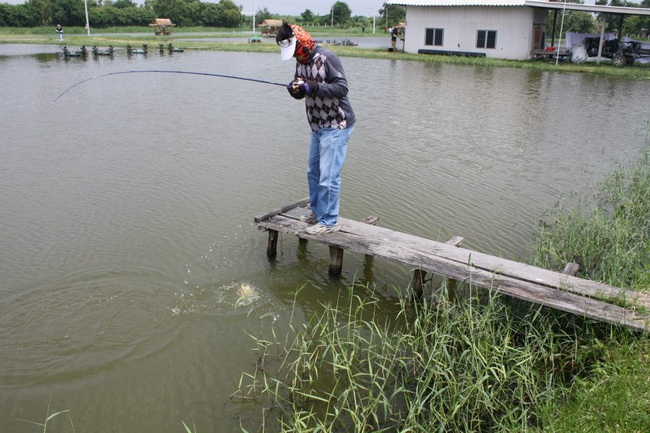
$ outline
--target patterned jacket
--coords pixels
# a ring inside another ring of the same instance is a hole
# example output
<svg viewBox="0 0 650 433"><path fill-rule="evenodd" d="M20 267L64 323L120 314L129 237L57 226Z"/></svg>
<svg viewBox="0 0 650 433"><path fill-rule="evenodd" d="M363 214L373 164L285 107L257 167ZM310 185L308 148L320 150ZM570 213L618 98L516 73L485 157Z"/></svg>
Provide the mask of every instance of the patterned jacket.
<svg viewBox="0 0 650 433"><path fill-rule="evenodd" d="M355 116L348 98L348 86L342 64L337 55L331 51L315 45L306 64L297 62L295 78L302 78L306 81L313 81L319 83L318 90L315 95L300 95L297 99L305 98L306 112L311 129L315 132L323 128L345 129L353 126L355 122Z"/></svg>

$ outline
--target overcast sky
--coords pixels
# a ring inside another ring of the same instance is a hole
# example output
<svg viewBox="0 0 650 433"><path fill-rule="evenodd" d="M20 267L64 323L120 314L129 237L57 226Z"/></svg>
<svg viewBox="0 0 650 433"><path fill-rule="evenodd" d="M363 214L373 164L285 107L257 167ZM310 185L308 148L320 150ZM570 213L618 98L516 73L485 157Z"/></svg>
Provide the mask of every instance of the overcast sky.
<svg viewBox="0 0 650 433"><path fill-rule="evenodd" d="M338 0L321 0L317 2L307 2L299 0L235 0L234 3L243 6L244 13L249 13L253 8L253 3L256 11L265 7L271 14L290 15L298 15L308 9L318 15L324 15L330 12L331 8ZM373 12L377 13L382 6L385 0L380 1L366 0L342 0L350 7L353 16L359 15L366 16L372 16Z"/></svg>
<svg viewBox="0 0 650 433"><path fill-rule="evenodd" d="M320 0L316 2L307 2L303 0L232 0L235 4L243 6L243 12L248 15L252 14L253 10L257 11L266 7L271 14L288 15L299 15L307 9L310 9L314 14L321 15L328 14L336 0ZM359 15L371 17L373 13L378 14L385 0L342 0L350 7L353 16ZM25 3L25 0L0 0L0 3L19 4ZM143 4L145 0L132 0L138 4ZM220 0L211 0L208 2L217 3Z"/></svg>

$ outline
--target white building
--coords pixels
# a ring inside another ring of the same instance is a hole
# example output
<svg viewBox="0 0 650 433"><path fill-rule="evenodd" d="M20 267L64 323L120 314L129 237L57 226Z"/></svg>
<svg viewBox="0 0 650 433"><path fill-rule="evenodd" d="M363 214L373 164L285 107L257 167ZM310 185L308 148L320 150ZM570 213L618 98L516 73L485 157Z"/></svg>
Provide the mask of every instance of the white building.
<svg viewBox="0 0 650 433"><path fill-rule="evenodd" d="M532 50L544 48L547 25L548 10L579 10L624 15L650 15L650 9L603 6L532 0L388 0L388 5L406 5L406 33L404 41L404 51L411 53L468 55L521 60L530 58Z"/></svg>

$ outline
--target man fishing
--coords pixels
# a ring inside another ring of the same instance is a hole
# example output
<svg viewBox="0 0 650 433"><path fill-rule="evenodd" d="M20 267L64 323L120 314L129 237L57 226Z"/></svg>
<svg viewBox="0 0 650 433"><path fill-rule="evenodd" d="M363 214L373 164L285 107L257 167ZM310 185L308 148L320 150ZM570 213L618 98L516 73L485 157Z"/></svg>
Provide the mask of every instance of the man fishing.
<svg viewBox="0 0 650 433"><path fill-rule="evenodd" d="M348 141L355 124L355 116L348 98L348 84L341 62L336 54L317 45L313 39L302 27L284 22L276 37L276 41L281 48L281 60L287 60L293 57L297 60L294 80L286 87L293 98L305 100L307 119L312 130L307 171L310 202L312 213L304 220L313 224L305 230L308 234L315 235L336 232L341 228L338 222L339 214L341 171L345 159Z"/></svg>

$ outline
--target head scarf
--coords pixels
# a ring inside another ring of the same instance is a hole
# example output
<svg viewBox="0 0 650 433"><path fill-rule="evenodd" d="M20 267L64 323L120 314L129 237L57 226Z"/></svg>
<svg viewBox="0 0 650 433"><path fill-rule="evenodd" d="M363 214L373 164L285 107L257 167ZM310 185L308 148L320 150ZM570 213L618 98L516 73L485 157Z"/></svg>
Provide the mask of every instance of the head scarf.
<svg viewBox="0 0 650 433"><path fill-rule="evenodd" d="M311 36L301 26L297 25L291 25L294 35L296 39L296 50L294 56L299 63L307 64L309 56L315 45L315 42Z"/></svg>

